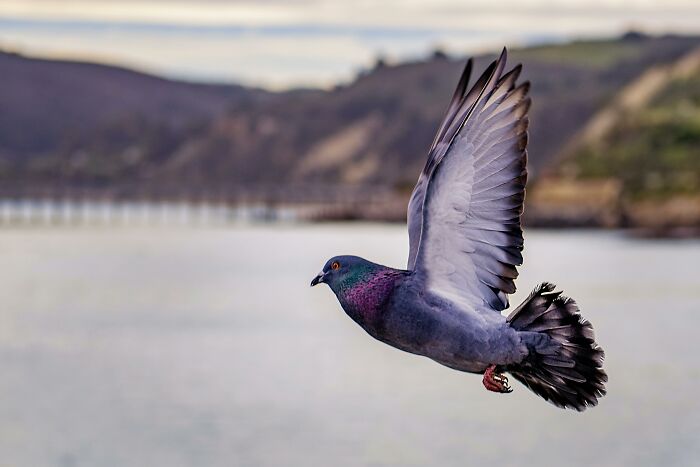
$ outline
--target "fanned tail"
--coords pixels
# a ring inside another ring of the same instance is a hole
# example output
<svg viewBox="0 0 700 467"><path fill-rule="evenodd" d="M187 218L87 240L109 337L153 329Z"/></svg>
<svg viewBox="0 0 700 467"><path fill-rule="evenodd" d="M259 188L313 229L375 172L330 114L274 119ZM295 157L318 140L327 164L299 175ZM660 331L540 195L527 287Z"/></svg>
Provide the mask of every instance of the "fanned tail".
<svg viewBox="0 0 700 467"><path fill-rule="evenodd" d="M605 352L595 343L592 325L582 317L575 301L554 290L555 286L549 283L543 283L535 289L529 297L508 316L507 320L513 328L524 333L524 339L530 348L530 355L520 365L508 367L506 370L535 393L558 407L584 411L587 407L597 405L598 399L606 394L605 384L608 378L602 367Z"/></svg>

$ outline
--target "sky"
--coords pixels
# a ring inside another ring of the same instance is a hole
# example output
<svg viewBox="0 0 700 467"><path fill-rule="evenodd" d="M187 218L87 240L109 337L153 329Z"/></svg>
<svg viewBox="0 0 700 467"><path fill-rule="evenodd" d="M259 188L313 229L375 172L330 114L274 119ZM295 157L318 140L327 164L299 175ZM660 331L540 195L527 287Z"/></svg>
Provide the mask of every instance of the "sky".
<svg viewBox="0 0 700 467"><path fill-rule="evenodd" d="M145 0L0 0L0 48L32 55L87 60L118 64L171 77L197 81L234 82L277 89L300 86L328 86L351 79L358 71L371 65L378 55L396 61L423 57L438 47L452 54L465 55L510 46L557 42L575 38L608 37L633 29L654 33L700 33L700 0L422 0L345 1L331 0Z"/></svg>

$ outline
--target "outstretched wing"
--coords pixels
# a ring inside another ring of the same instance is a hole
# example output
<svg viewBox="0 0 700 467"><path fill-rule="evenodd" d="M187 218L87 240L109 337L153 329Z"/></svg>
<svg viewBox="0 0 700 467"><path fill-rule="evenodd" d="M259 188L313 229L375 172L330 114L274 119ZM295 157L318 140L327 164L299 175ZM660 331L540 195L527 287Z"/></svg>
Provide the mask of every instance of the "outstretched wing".
<svg viewBox="0 0 700 467"><path fill-rule="evenodd" d="M506 52L505 48L499 59L492 63L471 89L465 93L470 65L466 68L444 121L441 126L409 204L409 234L411 245L408 267L425 276L430 290L453 300L476 306L482 304L499 311L508 307L507 295L515 291L514 280L518 274L516 266L522 264L523 239L520 218L522 214L526 179L527 112L531 103L528 97L529 83L515 86L521 70L519 65L505 75Z"/></svg>
<svg viewBox="0 0 700 467"><path fill-rule="evenodd" d="M422 218L423 204L428 183L428 179L427 172L438 144L445 139L446 133L450 127L450 123L454 120L456 114L460 108L463 100L465 98L474 61L470 58L467 62L461 76L448 108L429 150L429 156L425 167L421 173L411 196L408 207L407 220L409 235L409 252L408 269L413 269L420 239L420 235L422 228Z"/></svg>

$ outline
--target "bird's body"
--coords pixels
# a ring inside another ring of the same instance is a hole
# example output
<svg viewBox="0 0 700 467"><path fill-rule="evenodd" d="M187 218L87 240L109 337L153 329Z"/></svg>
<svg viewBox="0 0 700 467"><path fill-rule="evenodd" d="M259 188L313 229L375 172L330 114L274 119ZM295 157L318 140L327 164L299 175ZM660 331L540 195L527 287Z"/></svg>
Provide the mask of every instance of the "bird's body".
<svg viewBox="0 0 700 467"><path fill-rule="evenodd" d="M605 392L606 375L602 368L603 351L595 344L591 325L582 318L574 301L564 297L550 283L544 283L506 317L499 312L508 307L508 294L515 292L514 280L522 260L523 237L520 223L526 179L527 112L530 104L528 83L516 85L521 66L504 74L506 50L467 91L471 61L467 65L429 153L428 161L416 184L408 209L409 238L410 242L408 268L404 270L379 265L355 256L338 256L330 259L311 284L327 283L336 295L344 311L371 336L401 350L426 357L455 370L484 374L483 382L487 389L496 392L511 392L503 372L508 372L540 396L558 406L582 410L596 403Z"/></svg>
<svg viewBox="0 0 700 467"><path fill-rule="evenodd" d="M505 365L520 362L528 353L527 348L516 331L507 325L505 317L487 310L480 311L464 309L425 288L422 278L414 272L390 268L367 262L366 272L340 286L335 292L345 312L372 337L401 350L428 357L448 367L466 372L483 373L490 364ZM349 258L345 258L344 263L348 264Z"/></svg>

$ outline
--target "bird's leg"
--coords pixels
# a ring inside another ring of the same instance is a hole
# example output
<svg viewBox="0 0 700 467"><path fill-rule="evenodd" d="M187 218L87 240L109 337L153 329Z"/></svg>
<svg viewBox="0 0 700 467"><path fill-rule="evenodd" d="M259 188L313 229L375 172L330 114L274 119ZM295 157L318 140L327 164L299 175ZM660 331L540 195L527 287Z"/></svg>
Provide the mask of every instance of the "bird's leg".
<svg viewBox="0 0 700 467"><path fill-rule="evenodd" d="M487 390L500 393L509 393L513 391L508 384L508 378L501 373L496 371L497 367L496 365L490 365L484 373L483 380L482 379L483 384Z"/></svg>

